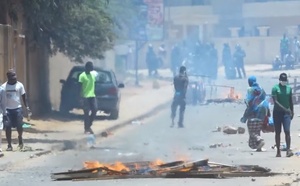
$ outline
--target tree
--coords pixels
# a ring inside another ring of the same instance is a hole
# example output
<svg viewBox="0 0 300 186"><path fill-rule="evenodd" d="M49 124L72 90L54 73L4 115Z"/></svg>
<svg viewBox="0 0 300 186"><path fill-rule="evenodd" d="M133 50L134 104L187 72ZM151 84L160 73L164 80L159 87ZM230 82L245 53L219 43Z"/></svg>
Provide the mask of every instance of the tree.
<svg viewBox="0 0 300 186"><path fill-rule="evenodd" d="M29 46L36 45L44 45L48 50L49 54L54 54L59 51L70 57L71 60L81 62L84 57L97 58L103 58L103 53L107 50L113 47L115 39L123 33L120 30L126 31L126 20L130 20L130 16L134 15L130 0L125 0L121 1L117 0L29 0L22 0L22 6L27 25L26 28L27 42L29 42ZM10 6L10 12L14 12L13 6ZM16 13L10 16L17 18Z"/></svg>
<svg viewBox="0 0 300 186"><path fill-rule="evenodd" d="M30 1L22 1L23 4L25 15L27 22L27 31L31 32L31 42L35 42L38 44L43 44L47 46L50 54L54 54L58 51L63 53L68 56L73 60L81 62L83 57L88 56L94 58L102 58L104 51L111 48L114 36L113 27L113 23L110 16L103 10L106 5L103 0L90 0L86 1L82 0L32 0Z"/></svg>

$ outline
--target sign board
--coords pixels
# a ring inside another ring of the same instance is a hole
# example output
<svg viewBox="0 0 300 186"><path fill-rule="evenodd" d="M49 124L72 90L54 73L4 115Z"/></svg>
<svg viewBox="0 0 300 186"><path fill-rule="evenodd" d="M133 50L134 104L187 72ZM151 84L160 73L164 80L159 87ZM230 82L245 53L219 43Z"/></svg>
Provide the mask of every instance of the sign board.
<svg viewBox="0 0 300 186"><path fill-rule="evenodd" d="M163 40L164 38L164 5L163 0L141 0L142 2L138 7L138 15L136 19L135 21L134 19L133 29L130 34L132 39L140 41L152 41Z"/></svg>
<svg viewBox="0 0 300 186"><path fill-rule="evenodd" d="M148 41L164 40L164 0L144 0L145 5L147 5L147 15L146 32Z"/></svg>

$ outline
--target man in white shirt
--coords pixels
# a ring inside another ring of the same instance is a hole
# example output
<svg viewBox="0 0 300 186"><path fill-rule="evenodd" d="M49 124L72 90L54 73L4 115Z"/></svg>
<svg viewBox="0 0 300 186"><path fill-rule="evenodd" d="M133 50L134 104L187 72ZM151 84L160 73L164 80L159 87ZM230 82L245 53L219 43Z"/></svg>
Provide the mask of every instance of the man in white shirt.
<svg viewBox="0 0 300 186"><path fill-rule="evenodd" d="M27 114L31 113L30 109L29 109L27 101L26 94L23 84L21 82L17 81L17 76L14 70L9 70L7 73L7 77L8 81L3 84L2 87L4 90L6 94L6 108L8 119L7 125L5 126L6 132L6 137L8 145L7 151L11 151L13 150L12 146L11 141L12 128L17 128L18 134L19 145L18 148L21 149L23 148L23 141L22 137L23 131L22 125L23 127L23 114L21 100L22 99L25 106L27 110Z"/></svg>
<svg viewBox="0 0 300 186"><path fill-rule="evenodd" d="M4 127L4 124L3 123L7 120L6 111L6 97L5 92L1 86L0 88L0 157L4 156L3 155L2 150L2 131Z"/></svg>

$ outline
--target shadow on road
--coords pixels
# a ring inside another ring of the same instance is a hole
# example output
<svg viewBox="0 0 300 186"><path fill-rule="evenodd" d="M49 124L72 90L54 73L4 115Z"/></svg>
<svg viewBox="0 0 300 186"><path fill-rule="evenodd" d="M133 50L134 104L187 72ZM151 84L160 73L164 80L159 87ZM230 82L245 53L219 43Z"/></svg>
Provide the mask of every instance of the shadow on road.
<svg viewBox="0 0 300 186"><path fill-rule="evenodd" d="M53 112L49 113L48 114L38 118L33 118L36 119L44 121L56 120L58 121L67 122L79 120L83 120L84 118L83 114L69 113L62 113L58 111L51 111ZM107 120L108 118L107 116L101 115L97 115L96 118L96 120Z"/></svg>

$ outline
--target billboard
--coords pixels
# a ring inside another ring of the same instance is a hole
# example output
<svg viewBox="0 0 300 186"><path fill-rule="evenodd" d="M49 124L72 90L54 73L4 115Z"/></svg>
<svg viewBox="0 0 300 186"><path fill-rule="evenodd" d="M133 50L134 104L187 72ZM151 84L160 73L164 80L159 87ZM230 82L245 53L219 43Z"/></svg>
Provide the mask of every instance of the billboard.
<svg viewBox="0 0 300 186"><path fill-rule="evenodd" d="M147 7L147 22L145 27L148 41L163 40L164 38L164 0L144 0L144 2Z"/></svg>
<svg viewBox="0 0 300 186"><path fill-rule="evenodd" d="M140 0L143 1L139 4L138 9L138 15L136 19L135 21L134 19L134 31L131 32L131 38L135 40L144 41L152 41L163 40L164 38L164 0Z"/></svg>

